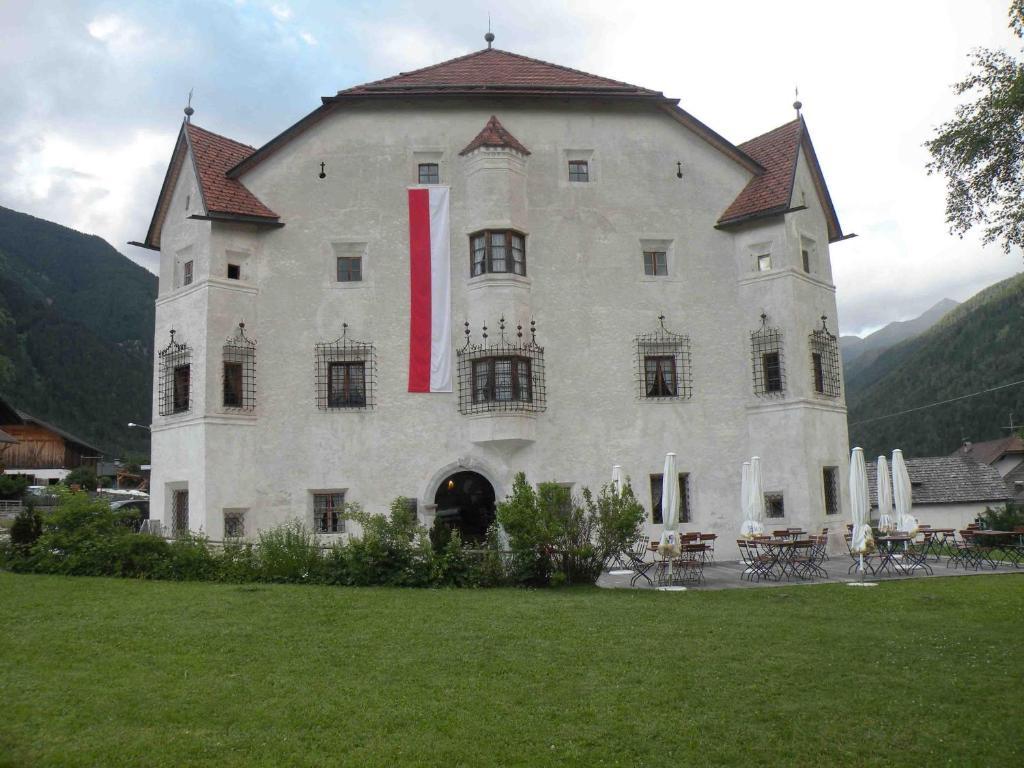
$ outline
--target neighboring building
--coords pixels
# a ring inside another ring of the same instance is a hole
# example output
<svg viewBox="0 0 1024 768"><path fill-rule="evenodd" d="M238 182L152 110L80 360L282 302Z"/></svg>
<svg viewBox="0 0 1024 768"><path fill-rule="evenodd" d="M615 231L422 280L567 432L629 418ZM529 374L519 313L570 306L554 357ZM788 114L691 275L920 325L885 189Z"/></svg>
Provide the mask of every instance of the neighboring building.
<svg viewBox="0 0 1024 768"><path fill-rule="evenodd" d="M102 457L101 450L57 427L16 409L0 400L0 428L17 442L3 451L2 460L5 474L23 475L32 478L32 483L38 485L55 484L64 478L71 470L81 466L95 466Z"/></svg>
<svg viewBox="0 0 1024 768"><path fill-rule="evenodd" d="M994 466L1002 477L1007 477L1015 471L1024 471L1024 440L1018 435L1012 435L1006 438L976 443L966 441L953 455L970 459Z"/></svg>
<svg viewBox="0 0 1024 768"><path fill-rule="evenodd" d="M972 459L959 456L908 458L906 462L912 487L913 514L919 522L937 528L950 528L963 529L987 508L1004 504L1011 496L1006 484L995 468ZM872 518L877 520L877 464L871 461L867 466L869 488L872 504Z"/></svg>
<svg viewBox="0 0 1024 768"><path fill-rule="evenodd" d="M258 150L184 122L143 247L160 251L152 437L152 518L212 536L248 534L295 516L331 536L345 529L334 512L345 500L382 512L396 495L411 497L423 524L442 514L469 535L479 535L520 469L532 480L598 489L621 464L649 511L651 534L661 531L657 497L665 452L677 452L686 530L718 531L726 544L740 528L740 464L754 454L763 457L764 484L777 525L838 526L847 518L848 441L829 245L844 238L802 117L737 146L725 140L663 94L488 47L463 57L325 97L321 106ZM450 219L430 220L431 242L420 229L419 197L407 188L429 189L430 206L450 196ZM450 267L450 300L422 285Z"/></svg>

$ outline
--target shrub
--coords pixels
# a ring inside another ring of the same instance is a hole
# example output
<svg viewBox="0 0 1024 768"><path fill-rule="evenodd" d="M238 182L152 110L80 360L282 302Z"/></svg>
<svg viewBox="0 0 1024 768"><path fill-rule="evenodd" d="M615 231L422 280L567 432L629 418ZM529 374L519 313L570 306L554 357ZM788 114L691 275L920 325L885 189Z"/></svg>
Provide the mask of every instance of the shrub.
<svg viewBox="0 0 1024 768"><path fill-rule="evenodd" d="M367 514L355 504L346 509L346 517L359 523L362 529L362 536L349 538L340 548L339 557L343 563L344 583L355 585L426 586L435 584L438 577L435 556L425 529L417 524L410 513L406 499L399 497L393 501L388 515Z"/></svg>
<svg viewBox="0 0 1024 768"><path fill-rule="evenodd" d="M23 497L27 488L30 484L29 478L22 475L8 475L0 474L0 499L9 500L19 499Z"/></svg>
<svg viewBox="0 0 1024 768"><path fill-rule="evenodd" d="M443 552L452 536L452 527L443 519L436 516L429 532L429 538L432 546L435 552L439 553Z"/></svg>
<svg viewBox="0 0 1024 768"><path fill-rule="evenodd" d="M546 492L543 505L539 495L527 481L524 473L520 472L515 477L511 494L504 501L497 503L497 520L507 533L512 556L513 577L517 582L536 585L547 585L553 569L552 554L559 527L556 518L556 510L552 508L551 503L561 501L558 493Z"/></svg>
<svg viewBox="0 0 1024 768"><path fill-rule="evenodd" d="M1009 502L1001 507L992 508L988 507L978 516L977 521L982 527L989 530L1012 531L1019 526L1024 526L1024 505Z"/></svg>
<svg viewBox="0 0 1024 768"><path fill-rule="evenodd" d="M42 518L35 510L32 505L26 505L15 518L10 530L11 545L22 555L27 555L28 551L35 543L42 533Z"/></svg>
<svg viewBox="0 0 1024 768"><path fill-rule="evenodd" d="M63 483L69 487L76 485L86 490L94 491L98 488L98 483L95 469L87 466L81 466L72 470L64 479Z"/></svg>
<svg viewBox="0 0 1024 768"><path fill-rule="evenodd" d="M185 581L205 581L216 580L220 574L220 558L210 547L208 539L203 535L186 532L178 535L173 541L167 543L167 560L164 578Z"/></svg>
<svg viewBox="0 0 1024 768"><path fill-rule="evenodd" d="M311 580L318 581L321 574L321 564L320 549L313 532L300 521L296 520L259 532L257 548L258 572L261 580L275 582L302 582Z"/></svg>

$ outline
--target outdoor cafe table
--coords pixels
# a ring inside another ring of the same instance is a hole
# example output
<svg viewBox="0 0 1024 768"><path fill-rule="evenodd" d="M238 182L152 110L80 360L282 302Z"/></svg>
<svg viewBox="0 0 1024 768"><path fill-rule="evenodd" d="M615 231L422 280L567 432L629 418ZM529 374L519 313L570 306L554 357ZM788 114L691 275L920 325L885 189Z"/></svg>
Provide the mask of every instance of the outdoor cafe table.
<svg viewBox="0 0 1024 768"><path fill-rule="evenodd" d="M877 537L876 541L879 545L879 561L876 567L876 572L888 570L892 573L901 573L905 575L911 575L915 569L921 568L932 574L932 569L927 563L927 558L924 552L910 552L909 545L914 540L911 536L904 534Z"/></svg>
<svg viewBox="0 0 1024 768"><path fill-rule="evenodd" d="M1006 531L975 529L970 532L976 543L985 550L985 558L993 569L999 564L991 556L991 552L997 550L1003 553L1004 560L1015 567L1019 567L1024 559L1024 531Z"/></svg>

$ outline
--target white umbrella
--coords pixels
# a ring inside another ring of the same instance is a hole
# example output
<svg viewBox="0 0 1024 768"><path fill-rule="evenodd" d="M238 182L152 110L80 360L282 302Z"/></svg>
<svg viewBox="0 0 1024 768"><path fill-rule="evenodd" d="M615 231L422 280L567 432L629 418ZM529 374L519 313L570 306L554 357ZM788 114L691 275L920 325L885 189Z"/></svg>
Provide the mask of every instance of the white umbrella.
<svg viewBox="0 0 1024 768"><path fill-rule="evenodd" d="M876 480L877 499L879 511L879 520L878 527L883 532L890 532L895 530L896 522L893 515L893 498L888 463L884 456L877 456L877 465Z"/></svg>
<svg viewBox="0 0 1024 768"><path fill-rule="evenodd" d="M763 532L763 526L760 521L754 517L754 510L752 502L751 485L751 462L744 462L741 471L741 507L743 518L741 529L741 535L746 538L750 538Z"/></svg>
<svg viewBox="0 0 1024 768"><path fill-rule="evenodd" d="M853 528L851 540L851 552L860 556L859 568L861 572L863 581L864 568L863 557L870 549L873 538L869 522L869 497L866 468L862 448L856 447L852 451L849 480Z"/></svg>
<svg viewBox="0 0 1024 768"><path fill-rule="evenodd" d="M901 449L895 449L892 455L892 476L894 495L896 518L895 522L898 530L913 536L918 532L918 521L912 514L912 488L906 464Z"/></svg>
<svg viewBox="0 0 1024 768"><path fill-rule="evenodd" d="M765 508L761 466L761 462L759 457L755 456L751 459L749 499L751 519L757 523L759 529L763 530L761 523L764 517Z"/></svg>
<svg viewBox="0 0 1024 768"><path fill-rule="evenodd" d="M669 451L666 455L662 479L662 503L663 531L658 549L659 553L666 557L671 557L680 554L678 527L679 523L678 511L679 503L679 492L676 465L676 454Z"/></svg>
<svg viewBox="0 0 1024 768"><path fill-rule="evenodd" d="M621 465L614 465L612 469L612 482L615 493L620 496L623 492L625 483Z"/></svg>

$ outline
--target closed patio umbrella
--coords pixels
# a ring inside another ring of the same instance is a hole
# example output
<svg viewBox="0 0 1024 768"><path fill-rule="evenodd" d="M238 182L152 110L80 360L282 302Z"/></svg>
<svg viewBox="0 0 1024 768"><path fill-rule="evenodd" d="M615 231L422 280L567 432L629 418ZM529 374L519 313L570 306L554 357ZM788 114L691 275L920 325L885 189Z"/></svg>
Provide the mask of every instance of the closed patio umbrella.
<svg viewBox="0 0 1024 768"><path fill-rule="evenodd" d="M896 523L893 513L893 497L888 464L885 456L878 456L876 464L877 468L876 476L877 498L879 513L879 520L878 527L883 532L890 532L895 530Z"/></svg>
<svg viewBox="0 0 1024 768"><path fill-rule="evenodd" d="M894 449L892 456L892 474L897 530L913 536L918 532L918 521L912 514L912 487L905 461L901 449Z"/></svg>
<svg viewBox="0 0 1024 768"><path fill-rule="evenodd" d="M623 491L625 482L621 465L614 465L612 469L612 482L615 493L621 496Z"/></svg>
<svg viewBox="0 0 1024 768"><path fill-rule="evenodd" d="M866 468L862 448L857 447L852 450L849 479L853 528L850 548L852 553L859 556L859 569L861 573L863 584L864 570L864 555L869 552L873 541L872 533L869 523L869 497Z"/></svg>
<svg viewBox="0 0 1024 768"><path fill-rule="evenodd" d="M676 454L669 451L666 455L662 479L662 495L661 504L663 520L663 531L658 548L659 553L666 557L674 557L680 553L678 529L679 521L678 511L679 503L679 491L676 464Z"/></svg>
<svg viewBox="0 0 1024 768"><path fill-rule="evenodd" d="M759 518L755 517L755 512L751 488L751 481L752 467L751 462L744 462L741 471L741 506L743 521L741 528L741 535L746 539L763 533L763 526Z"/></svg>

